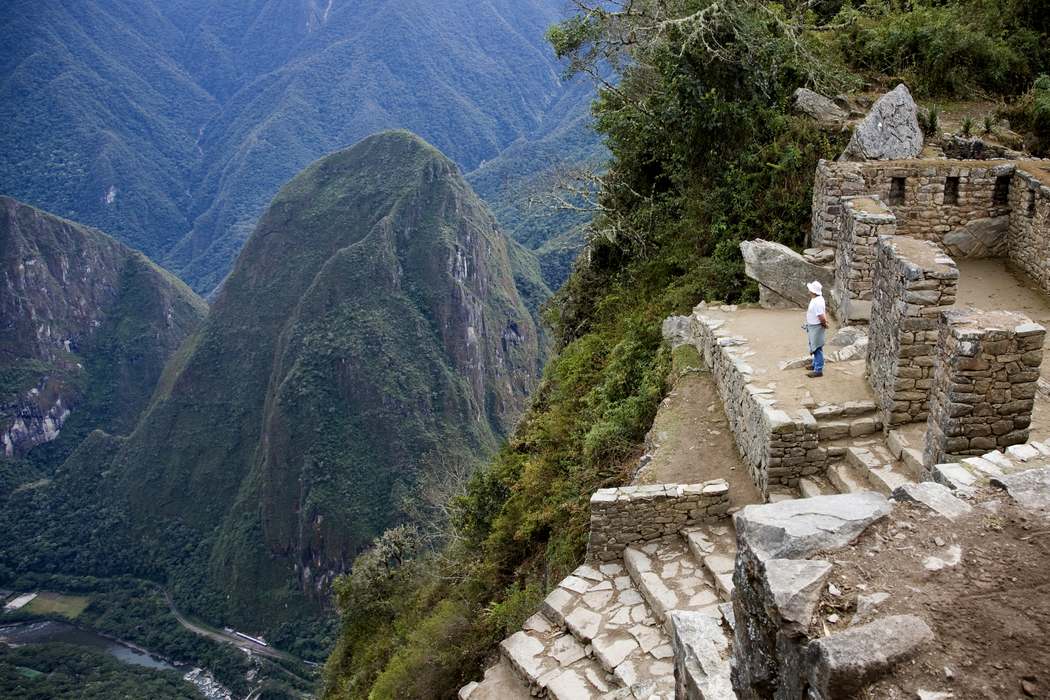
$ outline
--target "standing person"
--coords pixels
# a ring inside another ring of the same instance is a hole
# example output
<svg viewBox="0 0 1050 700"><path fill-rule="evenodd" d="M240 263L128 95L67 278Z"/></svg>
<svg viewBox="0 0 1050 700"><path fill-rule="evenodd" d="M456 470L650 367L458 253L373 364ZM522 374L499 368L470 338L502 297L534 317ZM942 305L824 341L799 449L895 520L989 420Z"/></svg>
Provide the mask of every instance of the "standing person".
<svg viewBox="0 0 1050 700"><path fill-rule="evenodd" d="M828 324L826 313L826 303L822 293L822 284L818 281L813 281L807 284L807 289L810 293L811 299L806 314L806 323L805 328L808 338L809 350L813 357L811 369L806 376L813 378L823 377L824 358L823 349L826 331Z"/></svg>

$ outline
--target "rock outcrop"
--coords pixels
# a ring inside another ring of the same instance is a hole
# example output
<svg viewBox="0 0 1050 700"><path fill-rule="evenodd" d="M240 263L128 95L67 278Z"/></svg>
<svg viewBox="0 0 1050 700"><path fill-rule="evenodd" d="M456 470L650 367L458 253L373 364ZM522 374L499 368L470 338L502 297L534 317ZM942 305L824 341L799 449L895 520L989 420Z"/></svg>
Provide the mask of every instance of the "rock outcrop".
<svg viewBox="0 0 1050 700"><path fill-rule="evenodd" d="M918 108L906 86L901 83L893 90L880 97L864 119L856 125L850 141L842 155L841 160L886 160L914 158L921 153L923 146L923 135L918 123Z"/></svg>
<svg viewBox="0 0 1050 700"><path fill-rule="evenodd" d="M829 294L834 284L834 268L809 263L804 257L783 244L758 239L739 243L745 264L745 273L759 283L760 303L763 308L806 308L811 298L805 285L812 280L818 280Z"/></svg>
<svg viewBox="0 0 1050 700"><path fill-rule="evenodd" d="M0 330L0 456L21 456L36 446L56 440L70 420L72 429L57 453L72 451L79 438L96 428L119 433L128 432L146 404L166 362L186 336L195 330L207 311L204 302L171 275L140 254L100 232L47 213L7 197L0 198Z"/></svg>
<svg viewBox="0 0 1050 700"><path fill-rule="evenodd" d="M960 257L993 257L1001 255L1006 251L1010 220L1009 214L973 220L960 227L949 232L943 237L943 245L949 254Z"/></svg>
<svg viewBox="0 0 1050 700"><path fill-rule="evenodd" d="M824 124L837 125L845 121L850 116L830 99L807 88L798 88L793 95L792 102L793 108L797 111L803 113Z"/></svg>

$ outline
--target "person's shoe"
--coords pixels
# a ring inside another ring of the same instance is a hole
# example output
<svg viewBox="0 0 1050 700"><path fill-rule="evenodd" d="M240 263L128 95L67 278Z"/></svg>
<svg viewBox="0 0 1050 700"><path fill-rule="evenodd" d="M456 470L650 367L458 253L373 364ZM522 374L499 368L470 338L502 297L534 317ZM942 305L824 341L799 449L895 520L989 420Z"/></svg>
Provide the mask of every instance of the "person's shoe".
<svg viewBox="0 0 1050 700"><path fill-rule="evenodd" d="M807 374L808 377L813 378L819 378L823 376L823 372L821 371L809 371Z"/></svg>

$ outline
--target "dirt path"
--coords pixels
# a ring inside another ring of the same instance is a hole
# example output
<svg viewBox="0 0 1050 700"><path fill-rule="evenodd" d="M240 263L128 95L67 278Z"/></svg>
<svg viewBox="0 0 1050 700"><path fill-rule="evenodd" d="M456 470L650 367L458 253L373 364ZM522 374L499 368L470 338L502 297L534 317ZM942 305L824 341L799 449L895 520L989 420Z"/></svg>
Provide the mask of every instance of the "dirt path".
<svg viewBox="0 0 1050 700"><path fill-rule="evenodd" d="M729 497L733 507L762 501L739 455L711 374L704 370L683 371L660 406L647 440L647 452L652 456L650 461L637 472L634 484L670 483L697 483L717 478L725 479L730 485Z"/></svg>

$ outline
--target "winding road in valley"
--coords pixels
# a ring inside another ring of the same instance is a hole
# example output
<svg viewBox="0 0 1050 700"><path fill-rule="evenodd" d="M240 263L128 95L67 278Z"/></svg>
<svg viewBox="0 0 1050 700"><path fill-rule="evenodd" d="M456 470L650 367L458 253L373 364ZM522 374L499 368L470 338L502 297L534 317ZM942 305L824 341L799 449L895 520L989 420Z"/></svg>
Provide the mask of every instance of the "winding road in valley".
<svg viewBox="0 0 1050 700"><path fill-rule="evenodd" d="M232 644L241 649L270 658L293 661L303 663L300 659L271 647L262 645L224 631L213 629L191 621L187 618L177 609L169 592L163 591L165 599L172 613L178 622L186 629L198 635L223 643Z"/></svg>

